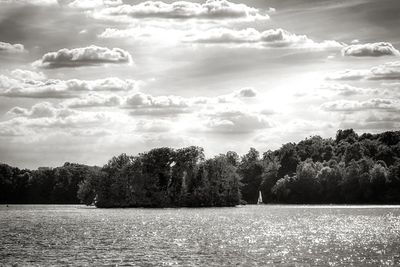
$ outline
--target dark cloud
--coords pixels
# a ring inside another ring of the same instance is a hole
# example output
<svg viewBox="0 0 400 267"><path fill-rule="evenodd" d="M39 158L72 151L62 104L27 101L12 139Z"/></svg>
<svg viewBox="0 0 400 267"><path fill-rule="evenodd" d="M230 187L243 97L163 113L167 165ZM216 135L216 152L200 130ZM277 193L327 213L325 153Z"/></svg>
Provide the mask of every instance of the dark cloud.
<svg viewBox="0 0 400 267"><path fill-rule="evenodd" d="M128 64L132 63L132 58L130 54L126 51L119 48L114 48L110 49L105 47L101 47L93 45L92 46L70 49L62 49L55 52L46 53L42 58L34 62L33 66L41 68L50 68L73 67L91 66L95 65L110 64Z"/></svg>

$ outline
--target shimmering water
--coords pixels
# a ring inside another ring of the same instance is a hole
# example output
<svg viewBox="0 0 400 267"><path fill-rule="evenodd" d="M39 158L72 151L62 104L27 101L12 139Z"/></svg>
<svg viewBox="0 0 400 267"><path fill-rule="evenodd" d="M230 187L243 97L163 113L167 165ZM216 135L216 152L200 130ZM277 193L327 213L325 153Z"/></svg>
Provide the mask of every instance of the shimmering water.
<svg viewBox="0 0 400 267"><path fill-rule="evenodd" d="M400 265L400 207L346 206L248 206L232 208L176 209L99 209L69 205L64 206L50 205L14 205L7 207L3 205L0 209L0 262L5 265L17 264L24 265L70 265L169 266L231 266L235 265L254 266L272 265L297 266L320 265L342 266L355 265L359 266Z"/></svg>

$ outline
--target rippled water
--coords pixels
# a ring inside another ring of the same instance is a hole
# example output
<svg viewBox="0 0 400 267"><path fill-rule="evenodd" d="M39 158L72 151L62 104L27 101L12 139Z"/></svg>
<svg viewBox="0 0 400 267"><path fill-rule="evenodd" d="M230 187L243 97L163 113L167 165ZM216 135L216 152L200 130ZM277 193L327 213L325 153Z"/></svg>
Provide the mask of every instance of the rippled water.
<svg viewBox="0 0 400 267"><path fill-rule="evenodd" d="M344 206L248 206L232 208L176 209L97 209L83 206L63 205L14 205L7 207L3 205L0 209L0 262L5 265L17 264L26 265L89 265L186 266L190 265L213 266L229 266L236 265L255 266L270 265L301 266L316 265L347 266L352 264L360 266L393 265L400 265L400 207Z"/></svg>

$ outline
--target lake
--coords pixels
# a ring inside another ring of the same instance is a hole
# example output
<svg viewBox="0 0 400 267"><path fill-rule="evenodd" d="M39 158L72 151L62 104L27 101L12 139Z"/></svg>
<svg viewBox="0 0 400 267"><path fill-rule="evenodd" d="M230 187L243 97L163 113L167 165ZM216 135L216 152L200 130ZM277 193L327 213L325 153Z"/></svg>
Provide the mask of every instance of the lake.
<svg viewBox="0 0 400 267"><path fill-rule="evenodd" d="M0 262L5 265L107 265L130 266L188 266L192 265L209 266L262 266L267 265L300 266L319 265L342 266L355 265L359 266L400 265L400 206L327 206L253 205L230 208L203 208L157 209L99 209L77 205L3 205L0 208Z"/></svg>

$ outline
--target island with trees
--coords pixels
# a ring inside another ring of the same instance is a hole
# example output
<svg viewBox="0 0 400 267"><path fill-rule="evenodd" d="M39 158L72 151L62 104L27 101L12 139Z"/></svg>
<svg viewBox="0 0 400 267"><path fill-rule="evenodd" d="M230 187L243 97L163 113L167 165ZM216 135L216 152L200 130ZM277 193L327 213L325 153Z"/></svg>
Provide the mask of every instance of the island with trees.
<svg viewBox="0 0 400 267"><path fill-rule="evenodd" d="M240 157L237 153L232 151L207 159L202 148L194 146L178 149L163 147L133 156L122 154L113 158L105 165L101 167L70 163L54 168L39 168L35 170L21 169L0 163L0 203L39 204L93 204L100 208L123 207L198 207L231 206L242 204L256 204L261 190L264 203L315 204L400 204L400 131L389 131L377 134L366 133L359 135L351 129L338 131L335 138L323 138L314 135L297 143L288 143L273 152L269 150L261 154L252 147L248 153Z"/></svg>

